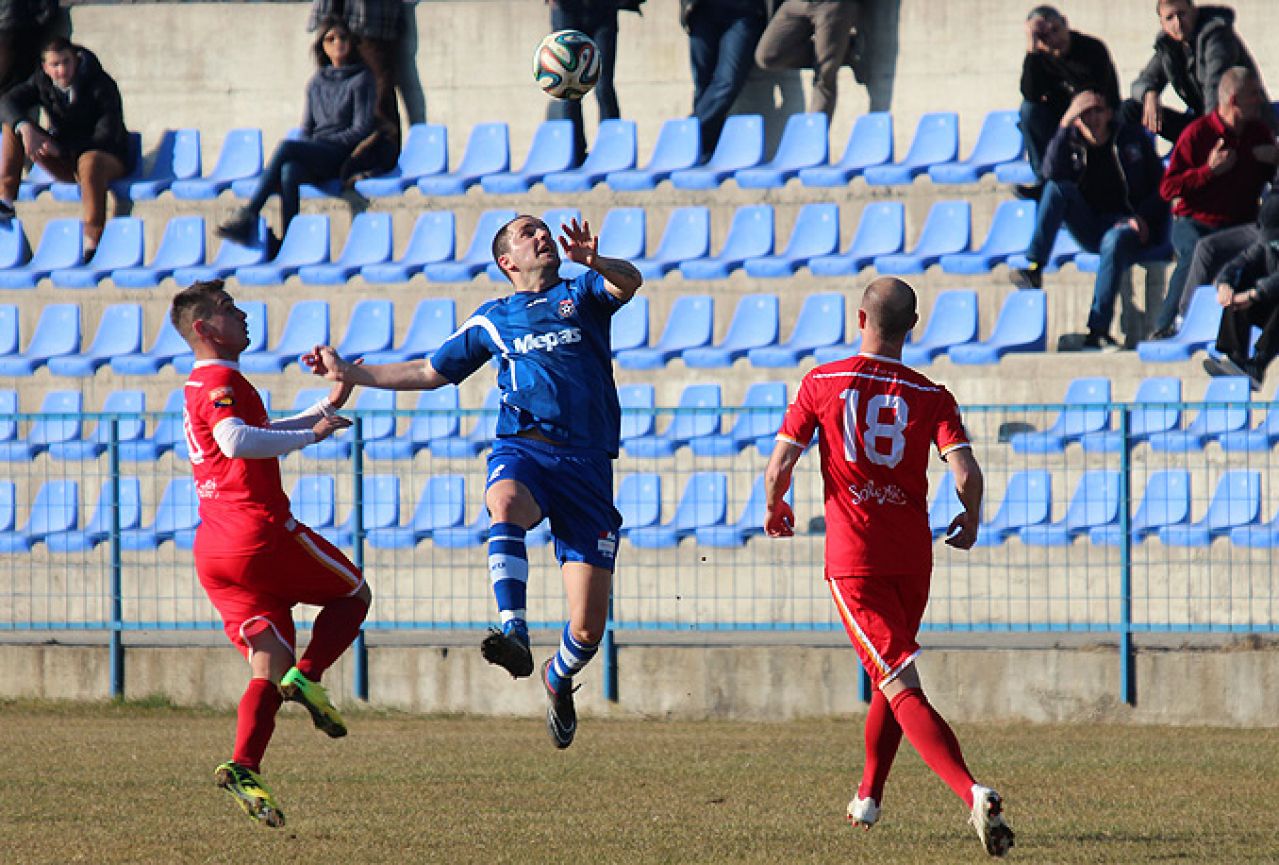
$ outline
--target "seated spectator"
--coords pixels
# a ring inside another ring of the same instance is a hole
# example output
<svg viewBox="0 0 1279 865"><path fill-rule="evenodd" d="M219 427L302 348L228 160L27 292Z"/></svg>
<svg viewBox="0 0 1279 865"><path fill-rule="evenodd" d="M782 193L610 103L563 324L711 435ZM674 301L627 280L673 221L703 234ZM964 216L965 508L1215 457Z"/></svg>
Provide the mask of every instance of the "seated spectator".
<svg viewBox="0 0 1279 865"><path fill-rule="evenodd" d="M690 61L694 86L693 114L699 121L703 161L713 153L724 123L752 68L754 51L766 24L765 0L680 0L681 22L689 37Z"/></svg>
<svg viewBox="0 0 1279 865"><path fill-rule="evenodd" d="M59 12L58 0L6 0L0 3L0 98L14 86L26 80L40 68L39 50L49 38Z"/></svg>
<svg viewBox="0 0 1279 865"><path fill-rule="evenodd" d="M768 70L810 68L814 70L813 89L809 111L833 115L836 103L839 68L848 61L861 8L861 0L782 0L763 32L755 51L755 62L760 68Z"/></svg>
<svg viewBox="0 0 1279 865"><path fill-rule="evenodd" d="M109 184L134 169L119 89L92 52L59 36L46 41L40 52L41 68L8 92L0 102L0 151L0 218L12 218L25 160L28 156L58 180L79 183L83 213L83 251L86 261L95 253L106 222L106 198ZM27 119L33 109L42 110L47 120L47 129Z"/></svg>
<svg viewBox="0 0 1279 865"><path fill-rule="evenodd" d="M1109 332L1116 300L1124 273L1137 259L1140 252L1161 242L1167 231L1168 209L1158 190L1163 168L1150 137L1139 127L1128 124L1114 124L1115 113L1100 95L1089 90L1074 97L1045 153L1044 168L1045 183L1037 213L1035 230L1026 255L1030 267L1010 272L1011 279L1018 288L1042 288L1042 271L1058 231L1064 223L1084 250L1101 254L1092 306L1081 348L1095 350L1118 347Z"/></svg>
<svg viewBox="0 0 1279 865"><path fill-rule="evenodd" d="M1026 144L1027 158L1038 181L1034 185L1017 187L1019 197L1037 198L1042 186L1041 164L1044 152L1071 100L1080 92L1097 91L1114 111L1120 104L1117 74L1108 50L1104 43L1094 37L1071 30L1065 17L1053 6L1041 5L1031 10L1026 20L1027 50L1023 63L1020 87L1023 99L1020 109L1020 127Z"/></svg>
<svg viewBox="0 0 1279 865"><path fill-rule="evenodd" d="M1159 0L1156 7L1162 29L1154 43L1154 55L1132 85L1132 99L1125 101L1122 109L1125 121L1144 125L1148 130L1174 143L1193 119L1208 115L1216 108L1220 78L1229 67L1242 66L1256 72L1256 63L1233 28L1235 13L1231 8L1213 6L1195 7L1193 0ZM1188 109L1181 113L1161 104L1160 94L1169 83ZM1274 112L1266 103L1264 117L1269 127L1276 128Z"/></svg>
<svg viewBox="0 0 1279 865"><path fill-rule="evenodd" d="M355 148L375 130L376 90L373 75L357 57L357 40L340 20L328 19L321 27L313 49L318 70L308 84L300 139L280 141L249 203L216 230L217 236L248 244L255 235L259 215L270 195L278 192L281 199L281 236L299 211L299 190L302 183L322 183L342 176L343 169Z"/></svg>
<svg viewBox="0 0 1279 865"><path fill-rule="evenodd" d="M1224 267L1216 285L1218 300L1223 310L1216 343L1221 359L1207 358L1203 364L1209 375L1247 375L1254 390L1259 390L1268 364L1279 352L1279 196L1269 196L1262 206L1259 219L1260 229L1258 240ZM1253 327L1261 327L1261 333L1249 358L1249 346Z"/></svg>
<svg viewBox="0 0 1279 865"><path fill-rule="evenodd" d="M1194 287L1213 284L1225 265L1256 241L1260 234L1258 221L1216 231L1196 242L1185 284ZM1194 292L1183 291L1174 327L1179 329ZM1262 199L1261 209L1265 207L1265 200L1270 196L1268 192Z"/></svg>
<svg viewBox="0 0 1279 865"><path fill-rule="evenodd" d="M1197 243L1203 238L1222 229L1255 222L1261 192L1274 175L1279 156L1273 133L1260 121L1263 95L1256 74L1245 67L1234 67L1222 74L1216 108L1208 115L1191 122L1176 143L1159 189L1162 196L1172 204L1171 239L1177 261L1155 324L1153 339L1167 339L1176 333L1175 321Z"/></svg>

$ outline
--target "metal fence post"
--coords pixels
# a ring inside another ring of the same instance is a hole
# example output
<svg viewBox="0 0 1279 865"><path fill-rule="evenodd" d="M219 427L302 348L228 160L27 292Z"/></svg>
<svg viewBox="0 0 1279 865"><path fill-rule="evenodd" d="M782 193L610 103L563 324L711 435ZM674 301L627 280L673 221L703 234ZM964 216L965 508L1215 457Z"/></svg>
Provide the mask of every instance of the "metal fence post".
<svg viewBox="0 0 1279 865"><path fill-rule="evenodd" d="M1123 405L1120 410L1121 466L1119 483L1121 548L1119 647L1120 659L1120 697L1126 704L1135 705L1136 689L1132 637L1132 540L1131 533L1132 505L1131 498L1132 442L1130 438L1130 417L1128 407Z"/></svg>
<svg viewBox="0 0 1279 865"><path fill-rule="evenodd" d="M607 618L601 648L604 656L603 685L603 691L605 699L616 704L619 700L618 675L618 657L615 636L613 612L613 598L610 593Z"/></svg>
<svg viewBox="0 0 1279 865"><path fill-rule="evenodd" d="M353 434L352 451L354 482L354 490L352 515L353 527L353 562L363 575L364 571L363 481L363 443L362 417L357 412L353 419L352 430ZM363 627L352 644L353 660L353 688L356 699L367 702L369 698L368 677L368 656Z"/></svg>
<svg viewBox="0 0 1279 865"><path fill-rule="evenodd" d="M110 536L109 540L111 609L110 614L109 656L110 694L113 699L123 699L125 674L122 638L122 563L120 537L120 467L119 444L119 417L113 416L107 420L109 427L108 453L109 457L109 480Z"/></svg>

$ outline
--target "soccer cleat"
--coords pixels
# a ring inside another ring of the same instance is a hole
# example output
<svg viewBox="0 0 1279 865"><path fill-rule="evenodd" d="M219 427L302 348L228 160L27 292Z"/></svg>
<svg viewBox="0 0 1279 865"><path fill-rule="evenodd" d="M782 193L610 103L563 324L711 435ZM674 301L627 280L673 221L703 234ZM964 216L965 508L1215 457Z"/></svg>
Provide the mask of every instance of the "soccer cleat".
<svg viewBox="0 0 1279 865"><path fill-rule="evenodd" d="M549 735L557 748L564 749L572 744L576 730L576 715L573 697L573 689L569 683L563 683L559 692L552 688L548 677L553 658L549 658L542 666L541 677L548 698L547 719L547 727Z"/></svg>
<svg viewBox="0 0 1279 865"><path fill-rule="evenodd" d="M526 626L520 621L512 620L504 625L502 630L492 628L481 644L481 652L486 661L503 668L514 678L523 678L532 675L534 665Z"/></svg>
<svg viewBox="0 0 1279 865"><path fill-rule="evenodd" d="M285 823L285 816L257 773L236 763L228 761L218 766L215 771L215 784L230 794L250 818L273 828L283 827Z"/></svg>
<svg viewBox="0 0 1279 865"><path fill-rule="evenodd" d="M284 699L301 704L310 714L315 727L334 739L347 735L347 728L340 714L332 704L323 685L307 678L294 666L283 677L280 684L280 690Z"/></svg>
<svg viewBox="0 0 1279 865"><path fill-rule="evenodd" d="M987 853L995 857L1004 857L1014 845L1014 833L1002 815L1002 798L993 790L975 784L972 789L973 793L973 804L969 822L975 829Z"/></svg>
<svg viewBox="0 0 1279 865"><path fill-rule="evenodd" d="M867 831L879 820L880 810L875 799L869 797L863 798L855 795L848 805L847 818L852 825L862 827Z"/></svg>

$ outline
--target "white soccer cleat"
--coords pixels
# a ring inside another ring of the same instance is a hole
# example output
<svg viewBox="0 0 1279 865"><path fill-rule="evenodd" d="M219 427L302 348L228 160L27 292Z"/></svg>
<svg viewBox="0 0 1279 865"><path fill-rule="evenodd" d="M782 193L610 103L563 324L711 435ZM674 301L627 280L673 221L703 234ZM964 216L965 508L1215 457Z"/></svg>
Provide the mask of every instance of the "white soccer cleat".
<svg viewBox="0 0 1279 865"><path fill-rule="evenodd" d="M972 788L973 796L973 804L969 821L976 831L987 853L995 857L1004 857L1014 845L1014 833L1002 815L1002 799L995 791L975 784Z"/></svg>
<svg viewBox="0 0 1279 865"><path fill-rule="evenodd" d="M847 818L852 825L862 827L868 831L879 819L880 810L876 801L871 797L863 798L855 795L848 805L847 812Z"/></svg>

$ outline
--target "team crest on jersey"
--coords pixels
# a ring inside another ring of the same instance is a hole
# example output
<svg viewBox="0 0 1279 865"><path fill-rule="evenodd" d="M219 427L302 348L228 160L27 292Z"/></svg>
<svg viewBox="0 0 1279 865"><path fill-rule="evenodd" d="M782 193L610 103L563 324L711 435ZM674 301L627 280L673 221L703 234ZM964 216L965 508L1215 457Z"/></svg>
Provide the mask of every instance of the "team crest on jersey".
<svg viewBox="0 0 1279 865"><path fill-rule="evenodd" d="M561 318L569 318L575 314L575 305L572 300L567 298L560 301L558 305L558 313Z"/></svg>
<svg viewBox="0 0 1279 865"><path fill-rule="evenodd" d="M233 389L228 386L223 386L212 390L209 395L210 401L216 406L225 408L234 405L234 396Z"/></svg>

